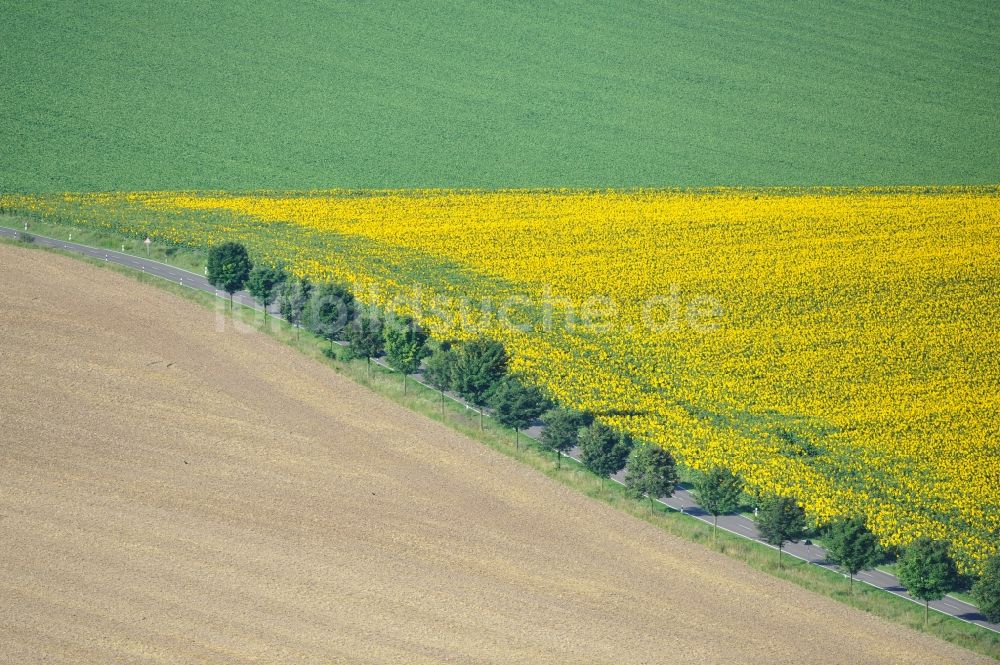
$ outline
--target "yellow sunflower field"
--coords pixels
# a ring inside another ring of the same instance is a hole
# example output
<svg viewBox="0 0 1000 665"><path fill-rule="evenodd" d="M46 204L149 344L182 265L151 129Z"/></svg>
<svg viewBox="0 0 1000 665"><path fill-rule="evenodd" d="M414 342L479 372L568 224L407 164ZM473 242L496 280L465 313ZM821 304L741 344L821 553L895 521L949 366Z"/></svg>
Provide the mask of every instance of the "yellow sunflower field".
<svg viewBox="0 0 1000 665"><path fill-rule="evenodd" d="M996 187L966 188L565 191L474 191L162 192L1 196L2 208L197 247L231 239L245 241L258 259L284 263L300 276L351 282L361 301L415 316L440 339L488 335L506 343L516 369L566 405L611 414L605 420L673 451L686 464L699 470L720 464L741 474L753 492L794 496L817 523L860 512L886 545L904 545L919 535L949 539L965 570L973 570L996 549L1000 518L1000 196Z"/></svg>

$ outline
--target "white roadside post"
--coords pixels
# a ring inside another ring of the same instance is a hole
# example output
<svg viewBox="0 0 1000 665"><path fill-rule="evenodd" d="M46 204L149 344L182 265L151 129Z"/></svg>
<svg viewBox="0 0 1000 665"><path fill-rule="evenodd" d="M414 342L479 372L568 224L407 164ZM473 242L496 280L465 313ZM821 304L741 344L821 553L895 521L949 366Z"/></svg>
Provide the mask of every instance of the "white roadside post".
<svg viewBox="0 0 1000 665"><path fill-rule="evenodd" d="M147 237L144 241L147 253L147 258L148 258L150 254L150 250L151 240L147 235Z"/></svg>

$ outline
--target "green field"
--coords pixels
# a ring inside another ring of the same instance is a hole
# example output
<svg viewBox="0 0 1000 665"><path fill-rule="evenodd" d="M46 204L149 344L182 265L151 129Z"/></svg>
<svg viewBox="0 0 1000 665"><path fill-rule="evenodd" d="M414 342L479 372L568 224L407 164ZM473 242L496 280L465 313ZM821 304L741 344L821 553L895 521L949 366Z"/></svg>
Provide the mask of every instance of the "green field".
<svg viewBox="0 0 1000 665"><path fill-rule="evenodd" d="M157 3L4 3L0 66L0 191L366 187L589 187L820 184L971 184L1000 182L1000 4L964 2L820 5L783 2L683 3L449 3L209 3L185 1Z"/></svg>

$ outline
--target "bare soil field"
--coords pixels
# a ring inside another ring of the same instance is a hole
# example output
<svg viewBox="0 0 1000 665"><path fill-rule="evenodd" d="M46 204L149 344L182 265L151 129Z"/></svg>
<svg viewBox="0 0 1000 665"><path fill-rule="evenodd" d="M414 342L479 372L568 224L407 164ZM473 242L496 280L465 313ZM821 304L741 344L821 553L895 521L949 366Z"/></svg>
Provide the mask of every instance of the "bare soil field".
<svg viewBox="0 0 1000 665"><path fill-rule="evenodd" d="M377 396L261 334L217 329L216 314L126 277L59 256L0 244L0 661L7 663L372 663L489 662L516 663L987 663L986 659L794 587L585 498L487 448Z"/></svg>

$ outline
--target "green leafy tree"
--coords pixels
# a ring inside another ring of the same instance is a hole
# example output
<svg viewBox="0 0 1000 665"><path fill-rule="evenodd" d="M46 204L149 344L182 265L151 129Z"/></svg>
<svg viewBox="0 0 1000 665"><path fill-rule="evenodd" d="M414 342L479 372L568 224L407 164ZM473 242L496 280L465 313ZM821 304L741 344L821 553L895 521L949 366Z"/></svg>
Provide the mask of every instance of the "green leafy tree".
<svg viewBox="0 0 1000 665"><path fill-rule="evenodd" d="M637 498L647 495L651 510L657 498L672 496L679 481L675 460L671 454L660 446L646 442L633 447L626 462L624 482L627 489Z"/></svg>
<svg viewBox="0 0 1000 665"><path fill-rule="evenodd" d="M336 283L324 283L312 292L303 316L307 329L321 337L330 341L330 347L332 351L334 341L342 338L347 327L354 318L356 313L356 307L353 294L344 286Z"/></svg>
<svg viewBox="0 0 1000 665"><path fill-rule="evenodd" d="M507 374L490 393L489 404L494 411L494 417L503 425L514 429L516 446L519 451L519 431L528 427L551 405L536 386L526 386L516 377Z"/></svg>
<svg viewBox="0 0 1000 665"><path fill-rule="evenodd" d="M863 518L858 516L833 523L827 530L827 536L824 542L828 554L831 560L849 573L851 593L853 593L853 579L857 573L874 567L878 561L880 551L877 537L868 529Z"/></svg>
<svg viewBox="0 0 1000 665"><path fill-rule="evenodd" d="M557 466L561 466L561 457L563 453L567 453L577 446L580 429L586 425L586 418L582 413L561 407L557 407L548 411L542 415L543 427L541 438L542 445L554 451L557 462Z"/></svg>
<svg viewBox="0 0 1000 665"><path fill-rule="evenodd" d="M454 370L454 388L457 393L480 409L480 428L483 429L482 409L487 403L490 392L505 374L507 369L508 357L504 348L499 342L483 339L477 339L464 343L459 351Z"/></svg>
<svg viewBox="0 0 1000 665"><path fill-rule="evenodd" d="M978 603L981 611L990 622L1000 623L1000 555L995 555L987 561L980 577L973 586L972 595Z"/></svg>
<svg viewBox="0 0 1000 665"><path fill-rule="evenodd" d="M758 529L763 540L777 548L779 565L784 544L791 541L799 540L805 535L806 523L804 511L793 499L784 497L772 496L764 500L758 513Z"/></svg>
<svg viewBox="0 0 1000 665"><path fill-rule="evenodd" d="M716 540L718 519L720 515L737 511L741 502L743 487L741 479L726 468L716 467L698 476L694 483L694 491L696 499L699 505L713 516L713 544Z"/></svg>
<svg viewBox="0 0 1000 665"><path fill-rule="evenodd" d="M957 588L959 577L956 565L950 554L948 542L933 540L927 537L921 537L913 541L905 550L898 563L897 572L900 581L912 597L925 601L925 612L924 621L926 626L929 613L929 601L938 600Z"/></svg>
<svg viewBox="0 0 1000 665"><path fill-rule="evenodd" d="M371 312L358 315L347 327L344 332L350 351L356 358L366 358L366 370L369 377L371 376L371 359L379 356L384 350L384 333L382 319Z"/></svg>
<svg viewBox="0 0 1000 665"><path fill-rule="evenodd" d="M207 276L209 283L229 294L231 309L233 302L233 295L243 288L249 276L253 266L245 246L236 242L226 242L219 245L214 246L209 250L207 264Z"/></svg>
<svg viewBox="0 0 1000 665"><path fill-rule="evenodd" d="M261 265L257 265L252 268L246 282L246 288L251 295L263 308L265 321L267 320L268 308L274 301L278 295L278 288L287 278L286 272L282 269L277 267Z"/></svg>
<svg viewBox="0 0 1000 665"><path fill-rule="evenodd" d="M582 462L586 467L601 478L603 484L604 479L616 473L625 467L632 445L632 440L627 434L619 432L600 422L596 422L580 431L578 439Z"/></svg>
<svg viewBox="0 0 1000 665"><path fill-rule="evenodd" d="M451 347L451 343L444 342L431 353L425 362L424 377L440 394L440 404L442 416L444 416L445 398L445 392L452 389L454 384L455 367L458 359L457 353Z"/></svg>
<svg viewBox="0 0 1000 665"><path fill-rule="evenodd" d="M296 328L296 335L298 339L305 311L313 289L311 282L306 277L299 280L288 280L280 287L277 303L282 317Z"/></svg>
<svg viewBox="0 0 1000 665"><path fill-rule="evenodd" d="M427 354L426 342L429 336L409 318L395 321L384 327L384 339L386 358L390 366L401 372L403 377L403 390L405 395L407 388L407 376L418 369L422 360Z"/></svg>

